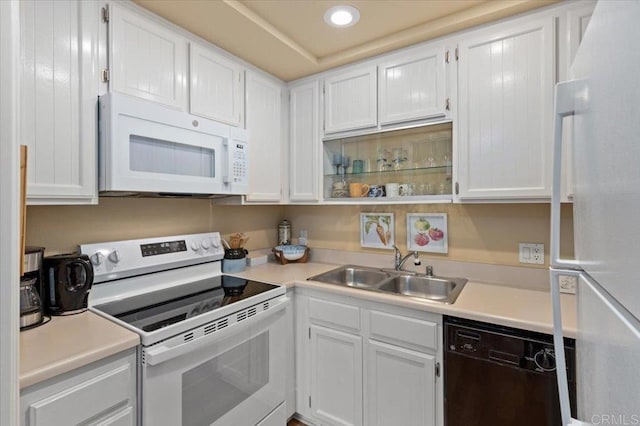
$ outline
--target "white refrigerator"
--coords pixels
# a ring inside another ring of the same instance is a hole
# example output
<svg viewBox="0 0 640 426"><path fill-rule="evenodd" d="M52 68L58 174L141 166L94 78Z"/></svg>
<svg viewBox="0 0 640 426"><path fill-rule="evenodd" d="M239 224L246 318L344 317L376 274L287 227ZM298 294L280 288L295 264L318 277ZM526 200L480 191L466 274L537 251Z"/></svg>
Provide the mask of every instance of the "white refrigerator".
<svg viewBox="0 0 640 426"><path fill-rule="evenodd" d="M600 0L597 5L571 68L571 81L558 84L556 91L554 135L554 175L551 226L551 282L554 307L554 332L563 425L640 425L640 0ZM563 358L558 278L560 274L577 276L577 393L578 419L571 419ZM573 121L570 141L574 200L573 207L575 260L564 260L559 255L560 188L562 142L563 125L569 118Z"/></svg>

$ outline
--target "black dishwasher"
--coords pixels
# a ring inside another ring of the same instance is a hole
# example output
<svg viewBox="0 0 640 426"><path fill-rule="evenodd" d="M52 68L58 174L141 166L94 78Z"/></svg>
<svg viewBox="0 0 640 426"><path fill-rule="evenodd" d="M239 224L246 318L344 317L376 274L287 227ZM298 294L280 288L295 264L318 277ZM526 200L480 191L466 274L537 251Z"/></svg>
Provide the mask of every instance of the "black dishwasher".
<svg viewBox="0 0 640 426"><path fill-rule="evenodd" d="M445 421L447 426L557 426L561 423L552 336L544 334L451 317L445 317L445 353L444 357L445 373ZM575 417L576 384L575 379L575 340L565 338L565 346L572 413Z"/></svg>

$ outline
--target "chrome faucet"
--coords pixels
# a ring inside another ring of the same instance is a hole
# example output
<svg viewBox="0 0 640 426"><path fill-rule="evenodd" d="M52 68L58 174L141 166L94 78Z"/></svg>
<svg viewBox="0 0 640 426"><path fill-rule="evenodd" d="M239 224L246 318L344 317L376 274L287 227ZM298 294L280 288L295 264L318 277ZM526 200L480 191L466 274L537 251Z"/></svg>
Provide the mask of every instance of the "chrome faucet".
<svg viewBox="0 0 640 426"><path fill-rule="evenodd" d="M395 249L394 256L394 270L398 271L402 270L403 265L410 256L414 255L414 265L418 266L422 264L419 258L419 253L416 251L409 253L403 257L400 251L397 246L393 245L394 251Z"/></svg>
<svg viewBox="0 0 640 426"><path fill-rule="evenodd" d="M426 268L426 276L429 277L433 277L433 267L431 265L427 265Z"/></svg>

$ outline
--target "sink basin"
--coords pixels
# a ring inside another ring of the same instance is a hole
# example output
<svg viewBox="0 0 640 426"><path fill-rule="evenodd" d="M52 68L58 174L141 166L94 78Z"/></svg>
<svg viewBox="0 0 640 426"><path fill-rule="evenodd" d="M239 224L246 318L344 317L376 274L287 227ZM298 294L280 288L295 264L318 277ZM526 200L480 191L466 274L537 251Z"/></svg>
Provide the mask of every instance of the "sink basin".
<svg viewBox="0 0 640 426"><path fill-rule="evenodd" d="M415 275L398 275L378 286L377 289L384 292L399 294L407 296L416 297L447 303L453 303L461 291L467 280L458 278L448 279L436 277L431 277Z"/></svg>
<svg viewBox="0 0 640 426"><path fill-rule="evenodd" d="M307 279L336 285L340 285L372 291L396 294L402 296L415 297L437 302L450 304L454 303L467 281L466 279L458 278L431 277L423 275L410 274L402 271L384 270L352 265L347 265Z"/></svg>
<svg viewBox="0 0 640 426"><path fill-rule="evenodd" d="M351 265L347 265L319 275L307 279L333 284L343 285L351 287L372 288L388 279L390 275L378 269Z"/></svg>

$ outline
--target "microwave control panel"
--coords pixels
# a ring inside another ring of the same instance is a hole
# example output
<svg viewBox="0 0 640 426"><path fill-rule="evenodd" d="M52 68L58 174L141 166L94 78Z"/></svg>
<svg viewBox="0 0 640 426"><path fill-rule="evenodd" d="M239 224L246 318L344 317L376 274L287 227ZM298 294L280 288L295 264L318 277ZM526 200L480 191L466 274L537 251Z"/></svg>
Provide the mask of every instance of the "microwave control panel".
<svg viewBox="0 0 640 426"><path fill-rule="evenodd" d="M230 165L229 163L230 173L229 182L235 184L248 184L248 144L237 140L232 142L230 152Z"/></svg>

